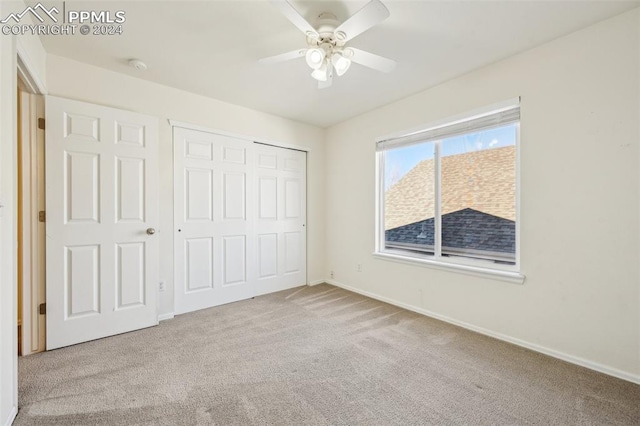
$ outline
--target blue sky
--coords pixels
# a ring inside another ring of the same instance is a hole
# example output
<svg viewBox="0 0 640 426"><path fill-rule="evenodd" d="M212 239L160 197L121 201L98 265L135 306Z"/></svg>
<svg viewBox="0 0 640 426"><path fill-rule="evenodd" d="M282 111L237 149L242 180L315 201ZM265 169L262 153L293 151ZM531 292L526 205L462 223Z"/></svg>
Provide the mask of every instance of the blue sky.
<svg viewBox="0 0 640 426"><path fill-rule="evenodd" d="M442 157L476 151L503 147L515 144L516 134L516 124L450 138L443 140L441 145L442 149ZM434 158L434 143L428 143L390 150L385 152L385 190L400 179L421 161Z"/></svg>

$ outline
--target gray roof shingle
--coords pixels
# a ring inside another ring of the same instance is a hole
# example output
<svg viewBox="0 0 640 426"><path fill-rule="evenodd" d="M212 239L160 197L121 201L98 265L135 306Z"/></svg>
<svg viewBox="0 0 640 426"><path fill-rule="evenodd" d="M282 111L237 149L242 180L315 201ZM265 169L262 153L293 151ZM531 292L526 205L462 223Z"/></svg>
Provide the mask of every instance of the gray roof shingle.
<svg viewBox="0 0 640 426"><path fill-rule="evenodd" d="M468 208L442 215L442 248L443 254L452 254L464 251L492 252L504 254L509 259L515 252L515 225L514 221L485 213ZM434 243L434 217L387 230L385 234L387 245L394 245L432 250Z"/></svg>

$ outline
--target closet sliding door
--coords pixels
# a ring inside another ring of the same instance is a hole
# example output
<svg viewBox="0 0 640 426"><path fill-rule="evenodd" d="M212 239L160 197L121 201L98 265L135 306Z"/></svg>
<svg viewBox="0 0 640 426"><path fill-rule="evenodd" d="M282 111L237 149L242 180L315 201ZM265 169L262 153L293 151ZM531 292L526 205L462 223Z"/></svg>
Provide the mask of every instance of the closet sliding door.
<svg viewBox="0 0 640 426"><path fill-rule="evenodd" d="M306 154L302 152L262 145L245 140L203 131L174 127L174 263L175 313L179 314L245 299L258 295L306 284Z"/></svg>

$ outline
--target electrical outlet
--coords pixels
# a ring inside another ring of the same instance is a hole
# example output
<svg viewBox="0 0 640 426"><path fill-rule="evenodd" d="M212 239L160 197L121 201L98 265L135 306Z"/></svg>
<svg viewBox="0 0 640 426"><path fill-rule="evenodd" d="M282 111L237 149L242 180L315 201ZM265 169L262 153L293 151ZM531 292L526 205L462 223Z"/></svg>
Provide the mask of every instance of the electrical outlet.
<svg viewBox="0 0 640 426"><path fill-rule="evenodd" d="M357 272L362 272L362 266L361 264L357 264Z"/></svg>
<svg viewBox="0 0 640 426"><path fill-rule="evenodd" d="M334 279L334 271L330 271L330 278L333 279Z"/></svg>
<svg viewBox="0 0 640 426"><path fill-rule="evenodd" d="M163 282L159 282L159 290L160 292L164 292L165 288L165 283Z"/></svg>

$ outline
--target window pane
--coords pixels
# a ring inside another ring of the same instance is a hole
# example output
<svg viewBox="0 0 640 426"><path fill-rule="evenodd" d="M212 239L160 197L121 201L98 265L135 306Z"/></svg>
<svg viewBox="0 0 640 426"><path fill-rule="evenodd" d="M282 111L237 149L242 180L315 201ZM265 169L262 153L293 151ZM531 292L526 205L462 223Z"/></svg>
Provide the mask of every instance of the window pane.
<svg viewBox="0 0 640 426"><path fill-rule="evenodd" d="M442 255L487 259L502 263L515 264L516 176L516 124L510 125L446 139L441 142L441 191Z"/></svg>
<svg viewBox="0 0 640 426"><path fill-rule="evenodd" d="M433 254L434 246L434 217L435 213L434 204L434 142L421 144L384 151L384 171L385 209L384 214L385 248L401 248Z"/></svg>

